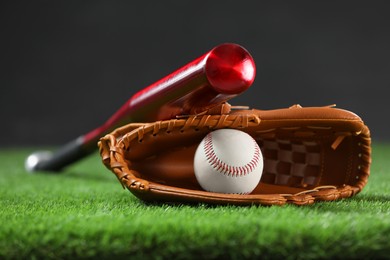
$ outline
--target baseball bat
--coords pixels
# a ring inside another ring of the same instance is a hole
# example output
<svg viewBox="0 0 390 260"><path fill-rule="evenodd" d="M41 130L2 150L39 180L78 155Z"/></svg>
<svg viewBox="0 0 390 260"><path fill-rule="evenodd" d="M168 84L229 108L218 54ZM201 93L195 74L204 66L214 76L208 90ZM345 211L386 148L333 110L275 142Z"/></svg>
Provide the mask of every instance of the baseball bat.
<svg viewBox="0 0 390 260"><path fill-rule="evenodd" d="M66 144L54 153L47 151L35 152L28 156L25 163L26 169L31 172L40 171L58 172L65 167L87 156L97 149L97 143L99 139L119 126L132 122L149 122L174 118L179 115L196 114L222 103L243 92L253 83L256 71L254 61L248 51L239 45L231 43L225 43L217 46L205 54L172 73L135 94L102 125Z"/></svg>

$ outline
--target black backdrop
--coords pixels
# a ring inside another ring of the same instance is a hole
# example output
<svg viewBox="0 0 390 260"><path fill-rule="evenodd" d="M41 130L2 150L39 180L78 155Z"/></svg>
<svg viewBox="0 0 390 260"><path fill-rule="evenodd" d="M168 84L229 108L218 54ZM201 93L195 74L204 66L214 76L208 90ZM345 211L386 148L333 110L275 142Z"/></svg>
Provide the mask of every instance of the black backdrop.
<svg viewBox="0 0 390 260"><path fill-rule="evenodd" d="M254 85L245 93L230 102L235 105L249 105L256 108L267 109L289 106L296 103L306 106L320 106L336 103L339 107L351 110L360 115L371 128L374 140L388 140L390 136L389 112L390 58L390 1L220 1L166 1L3 1L0 5L1 60L0 69L0 109L1 123L0 146L60 145L100 125L134 93L223 42L232 42L240 44L250 51L256 62L257 76Z"/></svg>

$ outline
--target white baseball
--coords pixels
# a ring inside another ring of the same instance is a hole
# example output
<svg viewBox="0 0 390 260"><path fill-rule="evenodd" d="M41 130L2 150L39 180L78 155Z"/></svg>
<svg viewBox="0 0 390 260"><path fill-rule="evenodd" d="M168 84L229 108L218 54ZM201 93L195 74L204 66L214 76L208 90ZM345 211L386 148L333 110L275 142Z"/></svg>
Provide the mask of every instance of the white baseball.
<svg viewBox="0 0 390 260"><path fill-rule="evenodd" d="M244 132L232 129L221 129L209 133L200 143L195 153L194 160L194 169L196 178L202 188L208 191L223 193L248 194L252 192L259 183L263 169L263 159L261 151L257 143L251 136Z"/></svg>

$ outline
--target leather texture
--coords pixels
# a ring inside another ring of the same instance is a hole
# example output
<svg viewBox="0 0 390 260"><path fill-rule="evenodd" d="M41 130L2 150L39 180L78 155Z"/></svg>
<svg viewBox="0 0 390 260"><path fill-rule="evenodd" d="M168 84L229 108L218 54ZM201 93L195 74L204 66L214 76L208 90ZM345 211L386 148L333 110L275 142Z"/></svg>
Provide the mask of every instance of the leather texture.
<svg viewBox="0 0 390 260"><path fill-rule="evenodd" d="M371 140L369 130L360 117L349 111L332 107L302 107L297 105L287 108L272 110L241 109L231 110L227 103L222 106L200 115L192 115L170 120L150 123L135 123L126 125L103 137L98 144L103 163L116 175L122 185L139 198L146 201L248 205L282 205L288 203L299 205L311 204L317 201L330 201L353 196L360 192L366 184L370 173L371 155ZM193 166L194 153L201 140L211 131L224 128L238 129L251 135L257 142L261 148L264 160L263 173L259 184L252 193L246 195L214 193L202 190L195 177Z"/></svg>

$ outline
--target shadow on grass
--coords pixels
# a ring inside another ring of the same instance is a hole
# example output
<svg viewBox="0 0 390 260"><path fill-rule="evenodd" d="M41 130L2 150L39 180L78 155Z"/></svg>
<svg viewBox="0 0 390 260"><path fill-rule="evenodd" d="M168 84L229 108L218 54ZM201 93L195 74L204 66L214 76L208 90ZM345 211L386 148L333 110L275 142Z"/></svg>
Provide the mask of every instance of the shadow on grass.
<svg viewBox="0 0 390 260"><path fill-rule="evenodd" d="M269 208L274 206L265 205L250 205L252 204L244 205L224 204L200 202L192 201L157 201L147 201L137 198L137 199L141 205L149 207L164 208L171 207L179 209L180 208L206 209L231 208L243 209L247 209L252 207L265 208ZM136 196L131 193L132 192L128 191L130 195L136 197ZM276 206L274 207L278 207L282 208L284 206Z"/></svg>
<svg viewBox="0 0 390 260"><path fill-rule="evenodd" d="M153 201L145 201L139 200L139 203L145 206L152 207L174 207L178 208L183 207L199 208L208 209L214 209L224 207L248 208L249 207L260 207L264 208L277 207L281 209L288 207L289 208L294 207L297 209L312 209L316 211L323 212L362 212L373 211L382 212L386 211L387 212L390 207L390 195L384 194L368 195L364 195L362 194L351 198L334 201L326 202L317 202L312 205L299 206L293 205L288 204L280 206L249 205L244 206L226 205L212 204L192 202L169 202L161 201L163 202ZM385 204L385 207L376 207L375 204Z"/></svg>

